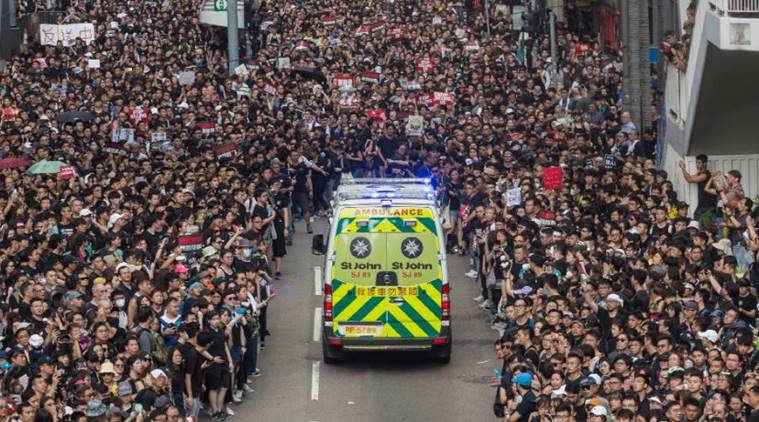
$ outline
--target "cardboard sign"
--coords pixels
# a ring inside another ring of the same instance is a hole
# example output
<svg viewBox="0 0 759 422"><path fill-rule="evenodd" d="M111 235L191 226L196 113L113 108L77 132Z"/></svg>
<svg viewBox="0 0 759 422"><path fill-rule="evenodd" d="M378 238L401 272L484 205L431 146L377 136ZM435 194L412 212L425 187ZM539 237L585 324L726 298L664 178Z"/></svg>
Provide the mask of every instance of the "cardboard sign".
<svg viewBox="0 0 759 422"><path fill-rule="evenodd" d="M428 57L424 57L417 59L416 66L417 72L422 73L430 73L433 69L435 64L432 58Z"/></svg>
<svg viewBox="0 0 759 422"><path fill-rule="evenodd" d="M115 143L119 143L134 142L135 130L131 128L116 128L112 130L111 142Z"/></svg>
<svg viewBox="0 0 759 422"><path fill-rule="evenodd" d="M241 64L234 68L234 70L235 74L239 76L242 75L247 75L249 72L245 64Z"/></svg>
<svg viewBox="0 0 759 422"><path fill-rule="evenodd" d="M335 77L333 84L337 88L341 91L353 91L353 77L348 74L342 74Z"/></svg>
<svg viewBox="0 0 759 422"><path fill-rule="evenodd" d="M202 132L204 135L208 135L214 132L215 132L215 122L203 121L201 122L197 122L196 125L197 127L201 128Z"/></svg>
<svg viewBox="0 0 759 422"><path fill-rule="evenodd" d="M424 121L423 116L419 115L413 115L408 117L408 121L406 125L406 132L408 136L416 136L421 137L423 133L424 125Z"/></svg>
<svg viewBox="0 0 759 422"><path fill-rule="evenodd" d="M86 44L90 44L95 38L95 27L93 23L78 23L74 24L39 24L40 44L54 46L61 42L64 47L69 47L73 45L77 39L81 39Z"/></svg>
<svg viewBox="0 0 759 422"><path fill-rule="evenodd" d="M338 104L341 111L353 111L357 109L359 102L357 98L353 95L343 95L339 100Z"/></svg>
<svg viewBox="0 0 759 422"><path fill-rule="evenodd" d="M100 60L98 59L88 59L87 63L87 67L90 69L99 69L101 66Z"/></svg>
<svg viewBox="0 0 759 422"><path fill-rule="evenodd" d="M154 132L152 133L151 134L151 142L154 143L159 143L166 142L167 140L167 136L166 132Z"/></svg>
<svg viewBox="0 0 759 422"><path fill-rule="evenodd" d="M178 242L183 252L192 252L197 251L202 249L203 245L203 238L202 234L192 234L178 237Z"/></svg>
<svg viewBox="0 0 759 422"><path fill-rule="evenodd" d="M418 81L414 80L407 80L409 81L405 81L404 86L405 89L409 91L417 91L421 89L421 86Z"/></svg>
<svg viewBox="0 0 759 422"><path fill-rule="evenodd" d="M75 177L76 173L76 167L72 165L65 165L60 167L59 172L59 177L62 179L67 180L72 178Z"/></svg>
<svg viewBox="0 0 759 422"><path fill-rule="evenodd" d="M611 170L616 169L617 165L617 161L614 155L612 154L607 154L605 155L604 156L604 167L605 169L609 169Z"/></svg>
<svg viewBox="0 0 759 422"><path fill-rule="evenodd" d="M466 43L464 48L466 52L467 51L472 52L479 51L480 47L478 42L475 40L471 40Z"/></svg>
<svg viewBox="0 0 759 422"><path fill-rule="evenodd" d="M237 146L237 144L232 143L224 145L213 148L217 156L217 159L230 158L233 156L233 153Z"/></svg>
<svg viewBox="0 0 759 422"><path fill-rule="evenodd" d="M560 189L562 186L563 174L563 170L558 166L547 167L543 172L543 189Z"/></svg>
<svg viewBox="0 0 759 422"><path fill-rule="evenodd" d="M291 62L289 57L279 57L277 62L277 66L279 70L282 70L291 68Z"/></svg>
<svg viewBox="0 0 759 422"><path fill-rule="evenodd" d="M326 26L328 26L335 25L336 21L335 17L330 15L328 15L322 17L322 23Z"/></svg>
<svg viewBox="0 0 759 422"><path fill-rule="evenodd" d="M505 196L507 207L517 206L521 204L522 200L521 195L521 188L517 187L517 188L510 189L506 191Z"/></svg>
<svg viewBox="0 0 759 422"><path fill-rule="evenodd" d="M356 30L355 32L355 36L357 37L370 34L369 33L369 31L367 27L363 26L359 26Z"/></svg>
<svg viewBox="0 0 759 422"><path fill-rule="evenodd" d="M178 78L178 82L180 86L192 85L193 84L195 80L195 76L194 72L190 71L184 71L179 73Z"/></svg>

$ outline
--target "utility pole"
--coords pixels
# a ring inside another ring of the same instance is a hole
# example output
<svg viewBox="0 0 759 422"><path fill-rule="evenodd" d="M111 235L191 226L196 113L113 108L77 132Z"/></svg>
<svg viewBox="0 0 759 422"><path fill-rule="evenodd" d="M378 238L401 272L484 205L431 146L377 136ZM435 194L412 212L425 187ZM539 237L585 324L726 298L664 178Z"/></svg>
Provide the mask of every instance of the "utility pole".
<svg viewBox="0 0 759 422"><path fill-rule="evenodd" d="M548 9L549 18L550 40L551 65L552 69L552 73L554 76L557 75L558 69L558 62L557 64L558 56L557 42L556 25L556 16L552 9Z"/></svg>
<svg viewBox="0 0 759 422"><path fill-rule="evenodd" d="M228 48L228 71L230 76L235 75L235 68L240 64L239 53L238 15L237 0L227 0L227 26Z"/></svg>
<svg viewBox="0 0 759 422"><path fill-rule="evenodd" d="M489 0L484 0L484 12L486 21L486 25L487 37L489 41L491 37L491 35L490 14L489 13L490 4Z"/></svg>

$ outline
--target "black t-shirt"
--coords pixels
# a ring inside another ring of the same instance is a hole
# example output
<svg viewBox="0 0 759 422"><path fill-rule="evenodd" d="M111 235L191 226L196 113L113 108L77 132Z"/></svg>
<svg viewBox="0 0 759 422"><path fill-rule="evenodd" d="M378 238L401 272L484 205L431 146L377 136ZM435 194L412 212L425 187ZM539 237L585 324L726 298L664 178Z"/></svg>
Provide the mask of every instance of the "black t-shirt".
<svg viewBox="0 0 759 422"><path fill-rule="evenodd" d="M385 159L391 158L394 154L398 147L398 141L394 138L389 138L382 136L378 141L377 145Z"/></svg>
<svg viewBox="0 0 759 422"><path fill-rule="evenodd" d="M757 305L757 299L753 294L749 294L746 296L738 296L735 301L735 305L740 309L747 311L751 311L756 309ZM740 318L745 321L750 323L751 318L745 316L741 314Z"/></svg>
<svg viewBox="0 0 759 422"><path fill-rule="evenodd" d="M523 394L522 400L517 406L515 410L520 416L517 422L528 422L530 414L537 408L537 398L532 391L528 391L524 396Z"/></svg>
<svg viewBox="0 0 759 422"><path fill-rule="evenodd" d="M218 330L209 329L208 331L213 337L213 339L209 346L207 350L212 357L222 357L226 361L227 358L225 346L226 342L226 338L223 330L220 329Z"/></svg>
<svg viewBox="0 0 759 422"><path fill-rule="evenodd" d="M295 165L288 164L288 175L293 182L293 193L307 193L307 179L309 171L309 167L304 163L302 162Z"/></svg>
<svg viewBox="0 0 759 422"><path fill-rule="evenodd" d="M192 385L191 387L194 395L199 395L201 391L202 371L201 366L202 364L200 356L195 349L193 345L189 344L178 344L177 346L181 351L184 358L184 373L190 375Z"/></svg>

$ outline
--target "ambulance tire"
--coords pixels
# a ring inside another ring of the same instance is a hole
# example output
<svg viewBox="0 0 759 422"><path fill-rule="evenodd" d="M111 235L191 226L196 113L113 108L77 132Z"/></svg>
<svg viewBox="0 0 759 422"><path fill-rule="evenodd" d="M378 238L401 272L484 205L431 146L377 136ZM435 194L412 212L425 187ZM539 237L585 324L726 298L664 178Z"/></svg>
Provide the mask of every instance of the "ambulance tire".
<svg viewBox="0 0 759 422"><path fill-rule="evenodd" d="M322 342L323 356L323 360L325 364L337 364L341 363L344 359L344 353L339 346L333 346L329 345L325 337L323 335Z"/></svg>

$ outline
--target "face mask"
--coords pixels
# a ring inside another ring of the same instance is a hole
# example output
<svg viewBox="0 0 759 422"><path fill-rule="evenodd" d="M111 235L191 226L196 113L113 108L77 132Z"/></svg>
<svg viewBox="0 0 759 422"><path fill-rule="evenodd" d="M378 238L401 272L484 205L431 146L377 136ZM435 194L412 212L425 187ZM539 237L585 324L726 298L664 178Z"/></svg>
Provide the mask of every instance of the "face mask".
<svg viewBox="0 0 759 422"><path fill-rule="evenodd" d="M251 249L243 249L243 255L245 258L249 258L252 254L252 253Z"/></svg>
<svg viewBox="0 0 759 422"><path fill-rule="evenodd" d="M125 305L125 299L117 299L115 302L116 306L119 308L123 308Z"/></svg>

